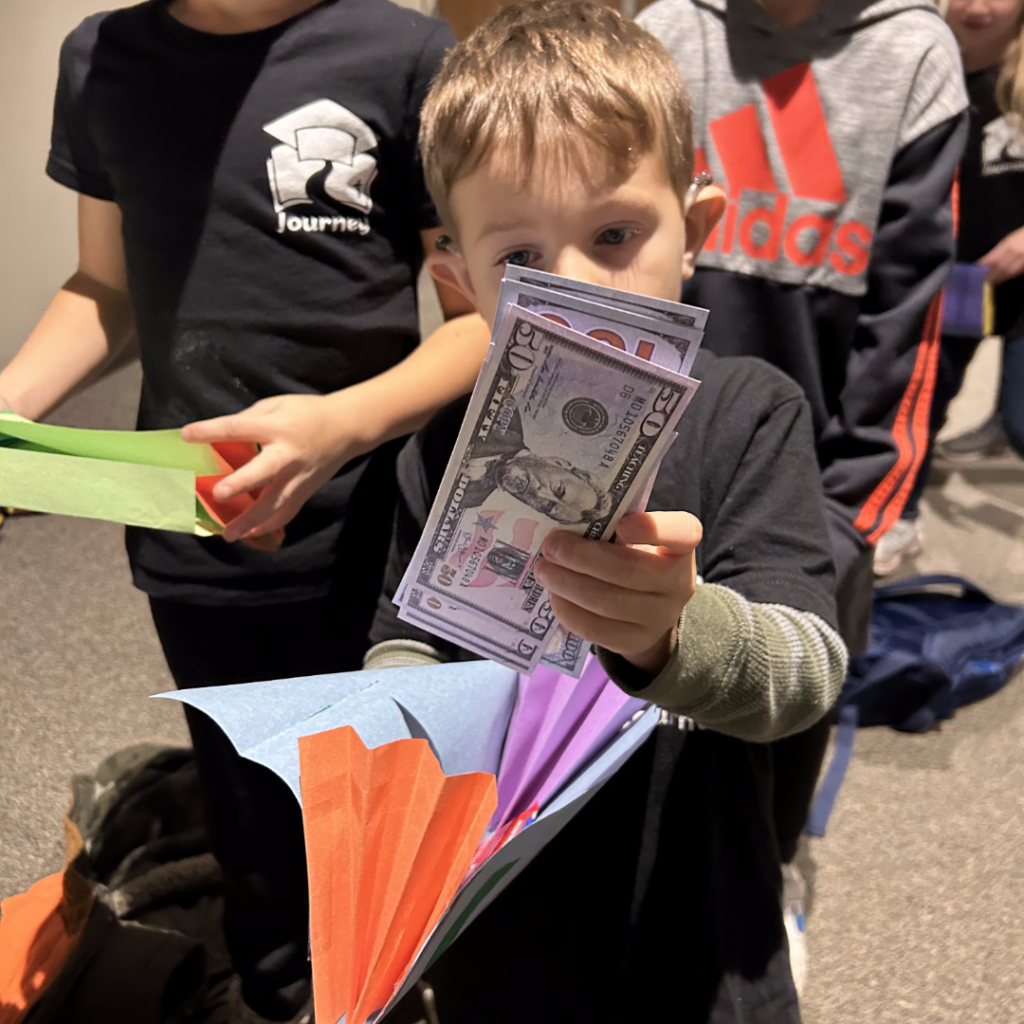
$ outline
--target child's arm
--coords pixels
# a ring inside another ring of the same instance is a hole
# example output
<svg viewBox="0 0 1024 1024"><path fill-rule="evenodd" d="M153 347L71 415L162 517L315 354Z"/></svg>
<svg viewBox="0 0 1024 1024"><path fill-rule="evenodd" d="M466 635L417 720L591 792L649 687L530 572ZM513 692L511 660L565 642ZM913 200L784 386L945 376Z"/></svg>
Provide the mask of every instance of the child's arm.
<svg viewBox="0 0 1024 1024"><path fill-rule="evenodd" d="M1024 274L1024 228L1018 228L1005 236L987 253L979 259L978 263L988 268L987 280L994 286Z"/></svg>
<svg viewBox="0 0 1024 1024"><path fill-rule="evenodd" d="M19 352L0 373L0 404L31 420L45 417L66 399L134 354L134 319L127 288L120 210L116 203L81 194L78 198L79 257L77 270L61 288Z"/></svg>
<svg viewBox="0 0 1024 1024"><path fill-rule="evenodd" d="M624 658L599 649L599 655L608 673L625 691L686 716L706 727L747 740L767 741L804 730L826 714L835 701L846 675L847 651L839 635L818 616L788 606L753 603L728 587L711 584L701 584L679 619L673 656L656 678L633 667Z"/></svg>
<svg viewBox="0 0 1024 1024"><path fill-rule="evenodd" d="M725 585L697 585L693 550L701 537L700 523L686 512L639 513L622 518L616 535L621 544L609 545L559 532L548 537L535 575L548 589L556 616L572 631L600 645L597 652L610 675L625 691L692 718L704 726L747 740L769 740L805 729L829 710L846 674L846 650L837 633L817 615L786 606L755 603Z"/></svg>
<svg viewBox="0 0 1024 1024"><path fill-rule="evenodd" d="M263 491L251 508L229 524L224 533L225 540L262 536L288 524L309 497L346 463L392 439L417 430L439 408L471 390L481 367L490 334L477 313L450 320L420 344L404 361L370 380L328 395L287 395L264 399L243 412L187 425L182 432L187 441L245 440L259 443L263 449L253 460L218 484L213 494L219 501L260 487Z"/></svg>

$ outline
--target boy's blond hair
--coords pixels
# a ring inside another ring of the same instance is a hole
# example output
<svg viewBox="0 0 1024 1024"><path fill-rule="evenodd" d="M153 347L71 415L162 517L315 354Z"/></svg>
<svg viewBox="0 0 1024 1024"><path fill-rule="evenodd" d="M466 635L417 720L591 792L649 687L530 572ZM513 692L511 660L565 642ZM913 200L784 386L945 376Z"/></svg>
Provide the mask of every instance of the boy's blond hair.
<svg viewBox="0 0 1024 1024"><path fill-rule="evenodd" d="M595 150L608 157L607 170L613 181L626 179L640 157L659 147L673 188L683 202L693 171L692 117L689 97L677 66L660 42L633 22L594 0L540 0L506 6L448 53L426 99L421 116L420 142L427 185L446 227L455 230L448 201L455 183L495 156L508 163L515 181L524 182L539 152L559 168L571 164L585 175L593 172L591 160Z"/></svg>

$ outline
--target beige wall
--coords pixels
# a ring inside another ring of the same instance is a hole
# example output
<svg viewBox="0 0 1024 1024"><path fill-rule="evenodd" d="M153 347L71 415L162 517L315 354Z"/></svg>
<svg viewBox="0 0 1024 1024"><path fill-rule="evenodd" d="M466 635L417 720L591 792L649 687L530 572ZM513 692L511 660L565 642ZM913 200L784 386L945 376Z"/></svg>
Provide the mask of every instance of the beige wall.
<svg viewBox="0 0 1024 1024"><path fill-rule="evenodd" d="M113 0L0 0L0 221L0 367L14 355L60 285L74 269L76 249L75 196L52 181L44 174L60 45L65 35L90 13L122 5ZM405 6L430 10L433 0L400 0Z"/></svg>
<svg viewBox="0 0 1024 1024"><path fill-rule="evenodd" d="M75 195L44 176L60 42L88 14L114 5L96 0L0 0L0 217L0 365L8 362L57 289L75 267Z"/></svg>

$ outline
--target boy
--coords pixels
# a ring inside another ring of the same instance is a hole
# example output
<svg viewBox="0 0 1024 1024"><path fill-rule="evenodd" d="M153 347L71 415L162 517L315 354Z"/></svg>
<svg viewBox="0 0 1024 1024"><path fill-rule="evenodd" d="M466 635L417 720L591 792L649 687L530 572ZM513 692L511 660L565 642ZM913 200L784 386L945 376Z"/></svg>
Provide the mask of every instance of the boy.
<svg viewBox="0 0 1024 1024"><path fill-rule="evenodd" d="M836 571L840 631L853 655L865 649L872 597L872 547L899 516L924 456L939 342L936 296L954 259L951 186L966 136L966 99L956 42L933 4L911 0L882 0L853 4L832 0L659 0L643 10L637 20L666 46L686 78L694 101L698 163L728 190L729 205L684 290L684 300L715 310L704 344L716 354L761 356L800 383L810 404ZM784 864L793 861L829 736L825 719L809 732L773 745L776 773L776 825ZM802 879L787 869L790 936L796 975L803 974Z"/></svg>
<svg viewBox="0 0 1024 1024"><path fill-rule="evenodd" d="M799 1013L788 965L779 896L781 884L769 810L771 779L762 741L804 727L826 711L843 678L846 654L834 628L833 577L806 405L794 383L758 360L721 360L701 353L694 370L704 383L685 414L644 513L622 518L615 544L602 544L557 531L546 540L536 571L563 623L598 646L598 655L616 683L708 728L685 733L670 714L652 738L431 971L443 1023L570 1020L798 1021ZM504 265L511 262L662 298L675 298L723 204L719 190L691 185L693 158L686 91L667 53L649 35L608 8L586 0L548 0L509 7L450 52L424 106L421 144L427 181L449 236L444 250L428 258L434 277L461 290L492 323ZM391 599L418 540L456 437L466 402L446 408L406 446L399 460L400 510L366 665L375 667L468 656L451 645L399 621Z"/></svg>

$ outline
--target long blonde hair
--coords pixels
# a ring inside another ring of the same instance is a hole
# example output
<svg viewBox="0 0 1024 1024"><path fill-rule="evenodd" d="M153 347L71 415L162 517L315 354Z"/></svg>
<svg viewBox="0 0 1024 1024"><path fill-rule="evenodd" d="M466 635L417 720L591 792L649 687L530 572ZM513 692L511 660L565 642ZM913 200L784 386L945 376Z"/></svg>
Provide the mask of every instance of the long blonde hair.
<svg viewBox="0 0 1024 1024"><path fill-rule="evenodd" d="M1024 14L1022 14L1022 23L1018 30L1017 36L1007 49L996 85L995 95L998 105L1005 115L1019 125L1024 125Z"/></svg>

